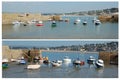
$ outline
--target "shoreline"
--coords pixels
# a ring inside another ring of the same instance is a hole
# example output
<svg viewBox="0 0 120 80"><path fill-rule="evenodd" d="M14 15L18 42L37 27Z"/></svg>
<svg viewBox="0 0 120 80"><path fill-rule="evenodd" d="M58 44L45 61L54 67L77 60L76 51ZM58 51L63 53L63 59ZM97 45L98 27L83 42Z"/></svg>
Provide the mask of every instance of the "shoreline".
<svg viewBox="0 0 120 80"><path fill-rule="evenodd" d="M84 54L85 53L89 54L90 53L95 53L99 54L99 52L95 52L87 51L71 51L59 50L40 50L43 52L60 52L65 53L63 52L68 52L73 53L71 52L76 52L79 53L77 52L82 53Z"/></svg>
<svg viewBox="0 0 120 80"><path fill-rule="evenodd" d="M34 20L41 21L42 20L43 21L47 21L52 18L54 17L51 15L43 15L39 13L28 13L30 14L23 13L25 14L21 13L2 13L2 25L7 24L12 24L12 22L17 21L25 22L26 23L27 22L36 19ZM54 16L55 21L56 20L60 20L61 17L74 17L72 16L76 17L80 17L84 16L91 17L96 17L97 16L100 21L103 22L118 22L118 14L114 14L112 15L58 15Z"/></svg>

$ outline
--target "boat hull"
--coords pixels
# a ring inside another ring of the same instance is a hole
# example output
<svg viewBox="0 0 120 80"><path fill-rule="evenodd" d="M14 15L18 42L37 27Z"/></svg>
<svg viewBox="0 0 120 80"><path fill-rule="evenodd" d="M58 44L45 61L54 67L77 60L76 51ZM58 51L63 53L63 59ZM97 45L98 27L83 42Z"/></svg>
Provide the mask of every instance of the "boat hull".
<svg viewBox="0 0 120 80"><path fill-rule="evenodd" d="M40 67L40 65L38 64L34 64L36 65L29 65L28 64L27 69L39 69Z"/></svg>
<svg viewBox="0 0 120 80"><path fill-rule="evenodd" d="M53 67L59 67L63 64L61 63L53 62L51 63Z"/></svg>
<svg viewBox="0 0 120 80"><path fill-rule="evenodd" d="M43 24L36 24L36 26L43 26Z"/></svg>

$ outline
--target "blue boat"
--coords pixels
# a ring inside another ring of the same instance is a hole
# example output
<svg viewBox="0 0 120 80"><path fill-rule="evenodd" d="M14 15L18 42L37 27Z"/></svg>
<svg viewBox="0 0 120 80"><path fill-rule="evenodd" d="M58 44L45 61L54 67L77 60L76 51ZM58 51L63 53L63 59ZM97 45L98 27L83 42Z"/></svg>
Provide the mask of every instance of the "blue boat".
<svg viewBox="0 0 120 80"><path fill-rule="evenodd" d="M24 59L20 59L22 60L18 63L21 64L26 64L26 61Z"/></svg>

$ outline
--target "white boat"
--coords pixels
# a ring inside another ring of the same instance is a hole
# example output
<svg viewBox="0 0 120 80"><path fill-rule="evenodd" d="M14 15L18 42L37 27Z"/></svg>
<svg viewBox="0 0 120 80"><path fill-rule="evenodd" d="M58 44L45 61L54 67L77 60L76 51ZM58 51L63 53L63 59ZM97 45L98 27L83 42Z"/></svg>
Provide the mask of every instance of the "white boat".
<svg viewBox="0 0 120 80"><path fill-rule="evenodd" d="M76 24L80 23L81 20L79 18L75 20L74 23L75 24Z"/></svg>
<svg viewBox="0 0 120 80"><path fill-rule="evenodd" d="M53 61L51 62L52 66L57 67L61 66L63 64L60 62Z"/></svg>
<svg viewBox="0 0 120 80"><path fill-rule="evenodd" d="M39 64L31 64L27 66L27 69L39 69L41 65Z"/></svg>
<svg viewBox="0 0 120 80"><path fill-rule="evenodd" d="M87 58L87 63L92 64L94 63L96 59L92 56L90 56L88 60Z"/></svg>
<svg viewBox="0 0 120 80"><path fill-rule="evenodd" d="M78 18L77 17L76 22L79 22L82 21Z"/></svg>
<svg viewBox="0 0 120 80"><path fill-rule="evenodd" d="M2 63L8 63L10 61L8 59L4 58L3 60L2 58Z"/></svg>
<svg viewBox="0 0 120 80"><path fill-rule="evenodd" d="M71 63L71 59L67 56L65 56L63 60L65 62Z"/></svg>
<svg viewBox="0 0 120 80"><path fill-rule="evenodd" d="M26 62L24 58L25 57L20 57L22 58L17 60L17 64L26 64Z"/></svg>
<svg viewBox="0 0 120 80"><path fill-rule="evenodd" d="M85 21L84 20L83 25L86 25L87 23L87 21Z"/></svg>
<svg viewBox="0 0 120 80"><path fill-rule="evenodd" d="M41 24L44 22L40 21L37 23Z"/></svg>
<svg viewBox="0 0 120 80"><path fill-rule="evenodd" d="M100 59L96 61L95 64L97 67L97 68L104 67L104 61L101 59Z"/></svg>
<svg viewBox="0 0 120 80"><path fill-rule="evenodd" d="M62 60L58 60L55 62L62 63Z"/></svg>
<svg viewBox="0 0 120 80"><path fill-rule="evenodd" d="M42 21L38 21L36 25L37 26L43 26L43 22Z"/></svg>
<svg viewBox="0 0 120 80"><path fill-rule="evenodd" d="M34 24L38 21L34 19L35 20L28 21L28 24Z"/></svg>
<svg viewBox="0 0 120 80"><path fill-rule="evenodd" d="M94 23L96 25L100 25L101 24L100 20L95 20Z"/></svg>
<svg viewBox="0 0 120 80"><path fill-rule="evenodd" d="M52 21L52 24L56 24L56 21Z"/></svg>
<svg viewBox="0 0 120 80"><path fill-rule="evenodd" d="M17 23L17 25L24 24L24 22L18 21L13 21L12 24L16 25Z"/></svg>
<svg viewBox="0 0 120 80"><path fill-rule="evenodd" d="M16 62L17 60L13 58L12 57L11 62Z"/></svg>

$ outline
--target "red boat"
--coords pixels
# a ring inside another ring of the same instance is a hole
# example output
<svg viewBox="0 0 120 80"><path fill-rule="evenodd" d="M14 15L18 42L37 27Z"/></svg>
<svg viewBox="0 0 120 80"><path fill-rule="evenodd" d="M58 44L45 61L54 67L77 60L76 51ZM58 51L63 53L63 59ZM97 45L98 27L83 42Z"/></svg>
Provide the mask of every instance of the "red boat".
<svg viewBox="0 0 120 80"><path fill-rule="evenodd" d="M43 26L43 22L41 21L40 21L35 25L38 26Z"/></svg>
<svg viewBox="0 0 120 80"><path fill-rule="evenodd" d="M36 24L36 26L43 26L43 24L38 24L40 23Z"/></svg>

